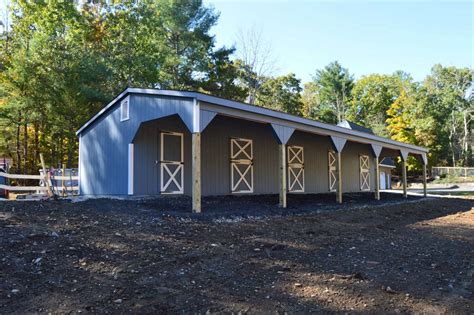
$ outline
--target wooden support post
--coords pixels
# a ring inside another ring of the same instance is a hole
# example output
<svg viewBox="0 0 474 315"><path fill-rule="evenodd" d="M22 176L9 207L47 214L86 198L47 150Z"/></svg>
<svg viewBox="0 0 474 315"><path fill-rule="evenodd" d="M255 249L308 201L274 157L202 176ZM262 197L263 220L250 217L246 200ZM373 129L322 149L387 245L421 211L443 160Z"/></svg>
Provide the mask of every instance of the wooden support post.
<svg viewBox="0 0 474 315"><path fill-rule="evenodd" d="M47 192L48 196L52 196L53 194L50 184L50 178L49 173L46 169L45 163L44 160L42 153L40 153L40 160L42 165L44 180L47 188Z"/></svg>
<svg viewBox="0 0 474 315"><path fill-rule="evenodd" d="M402 172L403 190L403 195L406 199L407 197L407 175L406 162L403 158L402 161Z"/></svg>
<svg viewBox="0 0 474 315"><path fill-rule="evenodd" d="M287 166L286 149L286 145L284 144L279 144L279 205L282 209L287 207Z"/></svg>
<svg viewBox="0 0 474 315"><path fill-rule="evenodd" d="M427 166L425 163L422 165L423 169L423 189L424 197L427 197Z"/></svg>
<svg viewBox="0 0 474 315"><path fill-rule="evenodd" d="M192 211L195 213L201 213L201 133L197 132L192 134Z"/></svg>
<svg viewBox="0 0 474 315"><path fill-rule="evenodd" d="M379 161L379 157L377 156L374 157L375 173L375 198L376 200L380 200L380 178Z"/></svg>
<svg viewBox="0 0 474 315"><path fill-rule="evenodd" d="M338 151L337 154L337 193L336 198L337 202L341 204L342 202L342 155L340 151Z"/></svg>

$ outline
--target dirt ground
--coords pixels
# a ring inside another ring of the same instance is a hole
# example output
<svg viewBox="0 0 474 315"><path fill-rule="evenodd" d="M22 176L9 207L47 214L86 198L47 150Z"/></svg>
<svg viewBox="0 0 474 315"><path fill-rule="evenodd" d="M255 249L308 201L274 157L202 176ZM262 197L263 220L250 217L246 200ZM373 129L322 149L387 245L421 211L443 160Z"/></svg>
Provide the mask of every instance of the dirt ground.
<svg viewBox="0 0 474 315"><path fill-rule="evenodd" d="M290 210L281 210L276 207L277 196L246 198L205 198L203 215L189 215L186 211L190 200L177 198L139 201L91 200L75 203L62 201L22 202L0 202L0 313L168 313L244 312L253 313L297 312L376 313L453 313L474 314L474 199L456 198L403 199L396 195L383 195L384 202L370 201L372 196L353 195L344 206L335 205L333 197L290 196Z"/></svg>

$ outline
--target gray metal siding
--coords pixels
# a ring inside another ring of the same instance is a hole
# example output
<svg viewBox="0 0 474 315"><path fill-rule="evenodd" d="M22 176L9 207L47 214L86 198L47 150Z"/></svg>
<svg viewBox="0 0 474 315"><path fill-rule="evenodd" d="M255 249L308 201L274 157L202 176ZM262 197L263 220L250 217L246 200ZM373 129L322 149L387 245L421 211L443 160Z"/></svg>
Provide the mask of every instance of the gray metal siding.
<svg viewBox="0 0 474 315"><path fill-rule="evenodd" d="M370 192L375 190L374 182L375 184L375 174L374 159L369 145L352 142L348 141L345 146L342 152L342 176L343 192L357 192L361 191L360 186L360 164L359 155L368 155L370 160Z"/></svg>
<svg viewBox="0 0 474 315"><path fill-rule="evenodd" d="M193 120L193 99L156 96L152 97L144 95L130 95L129 100L129 120L120 122L120 102L111 107L108 112L95 121L87 130L82 133L80 153L80 182L82 195L128 195L128 144L132 142L142 122L178 114L184 122L187 128L191 129Z"/></svg>
<svg viewBox="0 0 474 315"><path fill-rule="evenodd" d="M184 193L191 196L191 135L179 117L176 115L149 122L142 124L135 138L134 143L135 154L134 157L134 195L155 195L160 193L160 165L156 163L160 158L160 132L163 131L183 133L184 151Z"/></svg>
<svg viewBox="0 0 474 315"><path fill-rule="evenodd" d="M325 193L329 192L328 163L328 151L332 149L329 137L314 135L299 131L295 131L293 135L289 140L288 145L302 146L304 149L304 166L305 188L305 193Z"/></svg>
<svg viewBox="0 0 474 315"><path fill-rule="evenodd" d="M355 141L369 144L373 143L396 150L403 149L414 154L423 154L429 151L424 148L380 137L363 132L352 130L349 132L342 127L316 121L272 110L257 106L253 106L200 93L193 92L165 90L128 88L118 96L81 128L77 133L82 133L94 123L98 119L102 116L107 114L108 110L112 107L126 95L139 95L158 98L174 98L193 99L202 104L203 109L209 109L218 113L230 115L233 113L238 117L246 117L251 120L258 121L262 123L273 123L284 126L321 134L345 138ZM190 125L187 119L187 115L181 115L189 129Z"/></svg>
<svg viewBox="0 0 474 315"><path fill-rule="evenodd" d="M254 194L261 194L274 193L278 191L278 144L272 132L271 126L222 116L217 116L202 133L201 145L202 181L202 195L219 195L231 193L230 182L230 138L234 137L252 139L253 143L254 167Z"/></svg>
<svg viewBox="0 0 474 315"><path fill-rule="evenodd" d="M192 126L192 99L181 99L165 97L153 97L142 95L131 95L129 101L130 119L120 123L120 107L119 103L109 109L108 113L97 120L82 134L80 154L81 195L126 195L128 191L128 143L135 142L134 166L134 195L151 195L159 193L159 165L155 164L159 156L159 129L184 133L185 176L184 193L191 195L191 136L189 130ZM254 150L254 194L278 193L278 143L270 125L217 115L202 134L202 195L230 194L230 137L236 137L252 139ZM299 131L295 131L287 144L294 145L302 145L305 149L305 192L310 193L319 193L328 192L328 171L327 152L331 147L329 138ZM343 158L343 192L360 191L359 178L359 154L371 155L369 145L347 142L342 154ZM371 160L371 189L374 190L373 160ZM204 120L211 117L213 113L209 113Z"/></svg>
<svg viewBox="0 0 474 315"><path fill-rule="evenodd" d="M304 156L305 162L304 166L305 176L305 193L322 193L329 192L328 151L333 150L329 137L315 135L299 131L295 131L287 145L304 146ZM370 159L370 171L371 191L374 191L374 179L375 170L373 164L373 160L369 145L356 143L348 141L345 145L342 154L342 180L343 192L360 192L359 155L369 155Z"/></svg>
<svg viewBox="0 0 474 315"><path fill-rule="evenodd" d="M117 107L111 110L109 114L98 121L96 121L95 126L82 135L80 153L80 189L82 195L125 195L128 191L128 143L124 139L124 131L118 126L120 118L119 108Z"/></svg>
<svg viewBox="0 0 474 315"><path fill-rule="evenodd" d="M422 154L428 151L424 148L404 143L381 137L364 132L357 131L308 119L305 118L271 110L259 106L255 106L224 100L220 100L214 97L215 102L201 102L201 108L207 110L214 111L220 114L254 121L266 124L269 123L296 129L325 136L332 136L367 144L375 144L395 150L402 150L407 151L413 154ZM199 100L202 98L208 99L210 96L202 96L197 98Z"/></svg>
<svg viewBox="0 0 474 315"><path fill-rule="evenodd" d="M278 144L269 125L262 124L221 116L217 116L202 134L202 195L221 195L230 193L230 137L236 137L253 139L254 155L254 194L278 194ZM320 136L299 131L295 131L287 145L296 145L304 147L305 170L305 193L325 193L329 191L328 174L328 151L332 149L329 137ZM374 169L372 157L369 145L347 142L342 153L343 192L360 192L359 164L359 155L363 154L371 157L370 175L371 179L371 190L374 191Z"/></svg>
<svg viewBox="0 0 474 315"><path fill-rule="evenodd" d="M159 155L158 148L157 128L154 123L144 123L140 128L134 140L134 195L152 195L158 193L158 182L159 170L156 161Z"/></svg>

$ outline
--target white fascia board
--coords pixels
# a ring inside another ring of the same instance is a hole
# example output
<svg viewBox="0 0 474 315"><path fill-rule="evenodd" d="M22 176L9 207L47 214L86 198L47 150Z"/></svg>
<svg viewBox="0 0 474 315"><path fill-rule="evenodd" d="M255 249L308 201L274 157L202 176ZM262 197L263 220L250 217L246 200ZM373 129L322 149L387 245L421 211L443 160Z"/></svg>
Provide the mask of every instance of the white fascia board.
<svg viewBox="0 0 474 315"><path fill-rule="evenodd" d="M200 131L200 107L199 103L196 98L193 98L193 128L192 132L195 133L199 133Z"/></svg>
<svg viewBox="0 0 474 315"><path fill-rule="evenodd" d="M396 167L397 166L383 164L379 164L379 167L388 168L390 168L395 169Z"/></svg>
<svg viewBox="0 0 474 315"><path fill-rule="evenodd" d="M338 126L320 122L305 118L257 106L219 98L212 96L201 94L198 93L197 99L207 103L215 104L240 110L253 113L276 118L310 126L325 130L332 131L341 134L341 136L345 135L354 136L362 138L391 144L411 149L420 152L429 152L426 148L404 143L378 136Z"/></svg>

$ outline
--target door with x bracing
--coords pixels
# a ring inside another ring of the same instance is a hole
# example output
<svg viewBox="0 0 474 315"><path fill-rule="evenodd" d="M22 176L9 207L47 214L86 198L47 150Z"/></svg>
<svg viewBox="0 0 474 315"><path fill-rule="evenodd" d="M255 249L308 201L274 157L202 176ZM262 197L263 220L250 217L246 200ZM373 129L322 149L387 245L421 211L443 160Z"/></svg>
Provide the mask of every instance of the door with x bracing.
<svg viewBox="0 0 474 315"><path fill-rule="evenodd" d="M337 177L337 166L336 153L333 151L328 151L328 167L329 187L329 191L336 191Z"/></svg>
<svg viewBox="0 0 474 315"><path fill-rule="evenodd" d="M360 155L360 189L363 191L369 191L370 189L370 160L368 155Z"/></svg>
<svg viewBox="0 0 474 315"><path fill-rule="evenodd" d="M183 134L174 132L164 132L160 132L160 158L159 162L160 168L160 192L163 194L183 194L184 190L184 163L183 140Z"/></svg>
<svg viewBox="0 0 474 315"><path fill-rule="evenodd" d="M300 146L288 146L287 149L288 178L288 192L305 192L304 177L304 148Z"/></svg>
<svg viewBox="0 0 474 315"><path fill-rule="evenodd" d="M231 193L253 193L254 188L253 185L253 143L252 139L230 138L230 148L231 188Z"/></svg>

